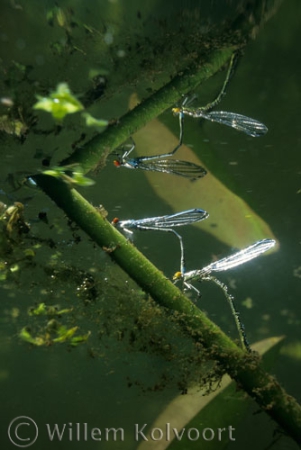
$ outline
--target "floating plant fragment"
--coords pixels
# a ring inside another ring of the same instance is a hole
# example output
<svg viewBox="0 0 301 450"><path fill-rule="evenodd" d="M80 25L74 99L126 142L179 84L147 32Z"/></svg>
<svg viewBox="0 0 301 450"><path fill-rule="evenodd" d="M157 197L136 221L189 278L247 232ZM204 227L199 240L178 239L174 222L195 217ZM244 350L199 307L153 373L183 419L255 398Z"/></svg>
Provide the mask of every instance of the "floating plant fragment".
<svg viewBox="0 0 301 450"><path fill-rule="evenodd" d="M84 106L76 98L71 92L69 87L67 83L61 83L57 86L56 90L50 93L49 97L45 97L37 96L38 102L32 107L35 109L40 109L45 111L51 113L54 119L59 121L63 120L66 115L75 113L84 109Z"/></svg>
<svg viewBox="0 0 301 450"><path fill-rule="evenodd" d="M85 112L81 114L83 115L82 116L85 120L87 126L91 127L102 128L107 126L108 125L108 121L103 119L97 119L93 117L93 116L86 112Z"/></svg>
<svg viewBox="0 0 301 450"><path fill-rule="evenodd" d="M59 310L59 308L55 306L49 306L42 302L37 305L37 307L29 309L28 314L31 316L47 315L50 316L59 316L63 314L70 313L72 310L72 308Z"/></svg>
<svg viewBox="0 0 301 450"><path fill-rule="evenodd" d="M46 170L42 172L45 176L46 175L52 176L56 178L61 178L65 182L71 187L74 185L81 186L91 186L95 184L95 181L83 175L83 171L80 165L75 164L68 166L54 167L50 169Z"/></svg>
<svg viewBox="0 0 301 450"><path fill-rule="evenodd" d="M62 343L66 342L73 346L76 346L87 341L91 333L89 332L83 335L75 335L79 327L77 326L69 328L63 325L58 325L56 321L51 321L47 324L49 325L48 330L47 327L39 334L34 337L28 327L25 327L20 331L19 336L20 339L26 342L36 346L48 346L57 343Z"/></svg>

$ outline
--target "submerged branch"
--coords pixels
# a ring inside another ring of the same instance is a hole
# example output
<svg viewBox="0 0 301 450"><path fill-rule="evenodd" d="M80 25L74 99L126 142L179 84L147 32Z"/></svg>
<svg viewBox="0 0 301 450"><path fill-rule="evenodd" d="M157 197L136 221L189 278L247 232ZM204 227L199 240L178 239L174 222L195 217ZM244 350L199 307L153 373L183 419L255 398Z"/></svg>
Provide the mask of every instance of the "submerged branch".
<svg viewBox="0 0 301 450"><path fill-rule="evenodd" d="M143 289L160 305L180 315L179 322L188 333L210 351L212 359L216 359L235 381L297 442L301 445L301 408L294 398L290 397L273 377L265 372L257 355L244 352L212 322L178 289L105 219L96 211L94 207L77 192L60 179L40 174L32 177L41 189L74 221L103 249L110 249L110 255L127 273ZM218 71L228 60L238 47L229 45L220 50L213 51L202 64L196 62L194 66L187 68L182 74L178 74L173 80L131 111L124 115L116 126L111 126L103 133L97 136L62 162L63 166L76 163L86 172L97 166L102 156L108 153L121 144L132 134L152 119L174 104L184 95Z"/></svg>
<svg viewBox="0 0 301 450"><path fill-rule="evenodd" d="M197 62L182 73L177 75L166 85L160 89L150 97L120 118L117 125L110 125L102 134L98 134L82 147L76 149L71 156L62 161L63 166L76 163L82 166L84 173L94 168L98 165L101 158L109 153L128 139L131 135L176 103L184 95L195 89L198 85L210 78L224 66L238 47L233 46L229 46L220 50L216 50L210 54L210 58L201 62Z"/></svg>
<svg viewBox="0 0 301 450"><path fill-rule="evenodd" d="M246 353L236 346L232 340L226 335L212 322L178 289L121 234L103 217L96 211L94 207L75 190L70 188L65 182L50 176L42 175L35 175L34 180L56 203L67 214L70 219L74 221L103 249L110 249L110 255L128 274L143 289L160 305L181 315L179 322L194 339L211 351L212 358L220 362L222 366L237 383L297 442L301 445L301 408L294 398L288 395L275 379L263 369L260 359L254 354Z"/></svg>
<svg viewBox="0 0 301 450"><path fill-rule="evenodd" d="M97 135L83 146L77 149L68 157L61 162L62 167L71 164L79 164L85 173L98 166L107 155L124 142L139 129L171 107L188 94L220 70L230 59L234 52L242 49L250 38L256 35L260 27L277 9L282 0L254 0L249 8L243 9L241 14L234 18L232 23L225 27L215 41L215 48L208 49L199 42L198 47L191 49L193 63L186 67L182 72L177 74L172 80L119 119L117 124L112 124L102 133Z"/></svg>

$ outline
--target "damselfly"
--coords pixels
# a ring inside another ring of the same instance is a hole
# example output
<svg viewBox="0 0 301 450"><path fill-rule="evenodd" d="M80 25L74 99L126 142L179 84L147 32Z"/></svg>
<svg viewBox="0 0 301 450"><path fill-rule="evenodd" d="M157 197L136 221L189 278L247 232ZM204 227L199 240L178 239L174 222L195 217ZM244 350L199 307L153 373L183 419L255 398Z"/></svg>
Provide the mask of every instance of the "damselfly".
<svg viewBox="0 0 301 450"><path fill-rule="evenodd" d="M188 272L184 273L184 281L187 282L201 279L206 276L213 272L219 272L227 270L234 268L251 260L270 249L275 245L276 241L272 239L263 239L240 251L229 256L213 262L207 266L199 270L195 270ZM176 273L175 278L181 277L181 274Z"/></svg>
<svg viewBox="0 0 301 450"><path fill-rule="evenodd" d="M139 169L143 170L167 173L181 176L193 180L204 177L207 172L204 168L191 162L172 159L163 159L172 156L179 147L178 145L172 152L165 154L149 156L144 156L133 158L129 158L130 153L135 149L135 144L133 143L130 149L126 151L113 162L116 167L124 167L130 169Z"/></svg>
<svg viewBox="0 0 301 450"><path fill-rule="evenodd" d="M182 237L172 228L187 225L204 220L209 216L207 212L201 209L196 208L169 215L135 220L120 220L116 217L112 222L112 224L118 226L126 232L132 234L134 229L143 230L147 230L171 232L176 235L180 242L181 254L181 273L184 273L185 269L185 262L184 247Z"/></svg>
<svg viewBox="0 0 301 450"><path fill-rule="evenodd" d="M236 54L234 54L231 59L227 75L220 92L214 101L203 107L197 107L197 108L186 106L186 104L191 102L194 98L192 98L188 103L188 98L185 98L181 107L176 107L171 110L175 115L179 115L180 127L180 137L183 136L183 120L185 115L192 116L190 117L204 119L226 125L253 137L258 137L267 133L268 129L264 124L256 120L240 114L226 111L209 111L212 109L219 103L224 95L232 73L235 59L236 59Z"/></svg>
<svg viewBox="0 0 301 450"><path fill-rule="evenodd" d="M234 317L239 334L241 343L244 348L249 349L248 342L246 338L243 325L240 320L238 312L234 304L234 297L228 293L228 289L226 285L216 278L210 275L213 272L222 272L234 268L251 260L270 249L275 245L276 241L271 239L263 239L242 250L229 256L213 262L207 266L199 270L194 270L187 272L176 272L173 278L176 283L180 279L182 279L186 288L195 290L200 295L200 291L191 284L192 281L212 281L222 289L229 303L232 313Z"/></svg>
<svg viewBox="0 0 301 450"><path fill-rule="evenodd" d="M191 108L183 106L180 108L173 108L172 113L182 115L180 116L188 115L195 118L200 118L223 124L243 132L248 135L254 137L259 137L267 133L268 129L264 124L256 120L243 115L231 112L225 111L214 111L208 112L204 109L202 107L198 108Z"/></svg>

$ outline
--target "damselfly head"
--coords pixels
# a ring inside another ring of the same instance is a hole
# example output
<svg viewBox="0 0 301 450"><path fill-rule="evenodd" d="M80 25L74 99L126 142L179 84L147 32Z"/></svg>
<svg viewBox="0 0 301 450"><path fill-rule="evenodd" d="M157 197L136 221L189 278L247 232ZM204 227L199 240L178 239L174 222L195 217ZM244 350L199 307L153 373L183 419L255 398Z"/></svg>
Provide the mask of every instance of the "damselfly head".
<svg viewBox="0 0 301 450"><path fill-rule="evenodd" d="M120 160L115 159L113 162L113 163L115 167L120 167L122 164Z"/></svg>
<svg viewBox="0 0 301 450"><path fill-rule="evenodd" d="M116 226L119 222L120 221L119 218L115 217L117 218L115 218L111 221L111 225Z"/></svg>
<svg viewBox="0 0 301 450"><path fill-rule="evenodd" d="M176 108L172 108L172 112L175 116L180 114L181 112L181 108L179 107L174 107Z"/></svg>
<svg viewBox="0 0 301 450"><path fill-rule="evenodd" d="M176 281L181 279L182 277L182 273L179 271L177 272L173 275L173 280Z"/></svg>

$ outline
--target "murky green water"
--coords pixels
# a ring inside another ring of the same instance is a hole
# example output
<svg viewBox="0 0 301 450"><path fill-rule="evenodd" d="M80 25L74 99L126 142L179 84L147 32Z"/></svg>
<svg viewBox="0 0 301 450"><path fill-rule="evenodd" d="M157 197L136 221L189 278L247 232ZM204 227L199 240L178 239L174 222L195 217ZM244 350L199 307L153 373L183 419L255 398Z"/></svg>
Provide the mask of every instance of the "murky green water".
<svg viewBox="0 0 301 450"><path fill-rule="evenodd" d="M31 173L42 167L41 161L48 158L53 165L72 151L71 144L81 137L76 119L68 117L62 133L31 133L19 138L2 131L1 136L1 190L1 201L8 204L18 200L25 205L25 220L31 225L30 239L18 239L7 259L18 264L20 270L10 271L1 283L1 432L0 441L6 449L15 448L7 436L7 426L15 416L30 416L39 425L39 438L32 448L104 448L125 449L138 447L134 437L134 424L151 424L170 400L184 390L185 382L195 382L198 370L196 353L188 372L184 352L191 351L189 339L178 337L173 324L165 336L162 316L156 316L155 325L148 329L150 310L143 310L143 323L140 307L145 301L143 293L110 261L109 256L94 246L81 231L67 225L67 220L42 192L25 188L14 191L9 174ZM208 177L191 184L186 180L162 174L149 174L148 179L143 172L115 168L109 158L104 170L92 176L97 184L80 192L95 205L103 204L110 216L125 219L167 214L173 211L195 207L206 208L212 218L209 227L191 227L182 231L186 249L188 270L198 268L262 237L259 231L247 226L249 217L235 208L236 197L242 199L270 230L279 243L278 251L220 276L233 292L251 343L273 336L287 336L273 371L289 393L300 399L300 320L301 237L299 221L301 187L300 126L299 121L301 61L299 52L301 8L299 0L285 1L246 48L219 109L233 111L258 119L268 126L269 134L257 140L218 124L202 123L189 119L185 120L184 144L192 149L209 171ZM21 2L7 2L3 7L1 35L2 97L11 97L13 92L21 92L21 99L29 111L20 111L20 118L30 119L32 92L46 93L61 81L68 81L74 93L86 92L93 73L104 79L106 96L91 108L92 114L108 119L117 118L127 110L130 94L137 91L141 99L161 85L181 65L181 61L163 62L167 44L179 56L181 36L198 13L204 35L211 22L222 24L222 17L231 15L236 9L234 4L203 2L199 11L191 1L182 15L183 3L173 4L175 18L182 17L183 23L166 19L166 11L159 2L148 2L141 11L134 2L126 5L110 1L87 6L70 2L64 6L67 17L50 16L54 4L33 2L31 11ZM49 339L49 316L29 317L28 309L42 302L74 310L55 319L68 329L78 326L77 336L92 332L87 342L71 348L68 343L33 346L19 339L20 329L29 325L32 335ZM151 232L134 235L137 247L169 277L179 268L179 248L174 236ZM271 441L275 425L263 414L249 413L236 431L236 439L228 448L264 449ZM214 287L204 282L199 305L224 331L237 338L234 324L226 303ZM178 136L178 122L169 111L160 117L162 143L152 151L156 154L173 148L171 133ZM75 423L88 424L89 429L122 428L125 432L124 441L84 439L84 424L79 438ZM225 73L221 72L197 91L199 102L204 104L213 99L222 83ZM137 150L140 154L152 147L152 137L159 124L155 123L138 138ZM50 442L45 428L46 424L67 424L62 441ZM228 190L224 197L206 199L212 185L209 177L216 177ZM179 33L160 50L160 35L168 26ZM158 55L142 52L153 29ZM53 122L41 113L38 128L53 131ZM270 448L295 448L294 443L283 439ZM190 159L194 155L186 148L179 150L179 159ZM35 258L24 260L24 249L35 250ZM172 340L173 358L162 350ZM48 223L39 219L40 212L46 212ZM86 129L86 142L95 131ZM1 116L7 114L7 106L1 105ZM153 26L159 16L163 28ZM119 50L120 62L116 64L116 54ZM116 43L109 44L113 35Z"/></svg>

